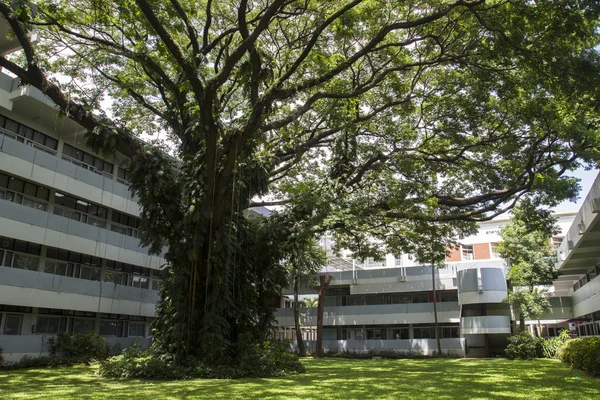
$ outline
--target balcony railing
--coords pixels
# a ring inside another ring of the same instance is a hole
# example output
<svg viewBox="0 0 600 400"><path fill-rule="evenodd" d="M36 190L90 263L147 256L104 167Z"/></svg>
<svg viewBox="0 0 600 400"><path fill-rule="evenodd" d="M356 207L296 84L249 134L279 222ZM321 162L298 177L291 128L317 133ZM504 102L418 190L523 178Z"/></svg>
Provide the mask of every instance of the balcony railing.
<svg viewBox="0 0 600 400"><path fill-rule="evenodd" d="M76 159L73 158L64 154L62 154L62 159L73 164L90 171L108 178L113 180L113 175L107 172L97 168L93 166Z"/></svg>
<svg viewBox="0 0 600 400"><path fill-rule="evenodd" d="M106 229L107 221L98 217L84 213L83 212L55 205L53 213L56 215L60 216L101 228Z"/></svg>
<svg viewBox="0 0 600 400"><path fill-rule="evenodd" d="M55 156L58 154L57 150L50 148L31 140L14 133L3 128L0 128L0 134L1 134L12 139L30 146L38 150L43 151L47 153Z"/></svg>

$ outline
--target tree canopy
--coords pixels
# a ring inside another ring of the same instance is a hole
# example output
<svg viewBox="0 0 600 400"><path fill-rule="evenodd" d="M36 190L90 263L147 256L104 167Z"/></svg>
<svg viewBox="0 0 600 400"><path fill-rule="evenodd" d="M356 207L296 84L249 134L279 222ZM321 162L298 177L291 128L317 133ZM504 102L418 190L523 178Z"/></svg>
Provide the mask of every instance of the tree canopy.
<svg viewBox="0 0 600 400"><path fill-rule="evenodd" d="M237 353L238 333L245 330L260 335L268 319L258 318L257 293L267 296L266 284L280 284L276 250L256 240L277 245L298 221L307 229L333 231L340 245L365 254L372 250L368 238L378 238L381 252L410 248L411 236L427 222L447 222L468 233L474 222L493 218L526 196L549 205L577 196L577 180L563 174L580 166L598 166L598 100L600 61L597 53L599 4L592 0L535 1L525 0L345 0L117 0L41 0L36 3L3 0L0 10L23 49L17 56L0 56L0 65L54 100L62 116L71 118L89 131L88 144L101 153L119 151L130 158L131 187L142 205L142 240L155 251L167 244L172 281L161 294L160 314L171 313L181 328L168 334L168 351L210 359ZM258 204L281 204L295 211L287 223L250 225L241 211ZM175 160L136 139L138 134L165 131L177 146ZM115 102L109 113L100 106L107 96ZM248 246L266 250L247 257Z"/></svg>

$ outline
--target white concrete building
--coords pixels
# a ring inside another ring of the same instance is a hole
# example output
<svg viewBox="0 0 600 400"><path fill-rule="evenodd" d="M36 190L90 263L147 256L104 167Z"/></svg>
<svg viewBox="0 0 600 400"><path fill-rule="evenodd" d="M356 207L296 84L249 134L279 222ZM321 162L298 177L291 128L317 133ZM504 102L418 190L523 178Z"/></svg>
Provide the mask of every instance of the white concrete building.
<svg viewBox="0 0 600 400"><path fill-rule="evenodd" d="M0 344L7 360L16 360L25 355L36 355L47 352L47 337L63 331L72 333L95 331L107 337L109 343L127 346L137 339L146 344L160 282L160 269L165 261L159 256L150 256L137 238L139 207L128 190L126 174L120 168L121 158L101 158L84 145L82 129L69 119L56 119L56 110L51 102L35 88L19 86L19 80L0 72Z"/></svg>
<svg viewBox="0 0 600 400"><path fill-rule="evenodd" d="M403 255L397 258L388 255L383 262L365 261L354 261L343 252L341 258L329 250L329 262L325 273L334 276L325 300L324 323L324 347L328 350L364 351L373 350L395 350L419 352L429 354L436 349L434 323L431 266L417 264L413 256ZM494 252L500 239L500 229L509 219L505 218L481 223L477 234L462 240L460 248L452 250L444 267L436 270L437 309L443 350L459 355L477 356L499 354L505 349L506 339L512 332L515 318L505 300L507 296L506 265ZM536 333L544 336L557 335L559 328L568 328L567 321L572 318L570 296L550 292L553 311L538 321L527 321L536 325ZM294 325L293 309L279 309L276 314L278 325L285 330L283 336L293 340L292 330ZM557 214L559 228L566 233L576 217L575 213ZM303 325L312 329L316 324L316 308L302 309ZM327 250L331 249L331 241L326 237L320 241ZM556 246L563 240L561 235L552 239ZM308 341L309 347L315 343Z"/></svg>

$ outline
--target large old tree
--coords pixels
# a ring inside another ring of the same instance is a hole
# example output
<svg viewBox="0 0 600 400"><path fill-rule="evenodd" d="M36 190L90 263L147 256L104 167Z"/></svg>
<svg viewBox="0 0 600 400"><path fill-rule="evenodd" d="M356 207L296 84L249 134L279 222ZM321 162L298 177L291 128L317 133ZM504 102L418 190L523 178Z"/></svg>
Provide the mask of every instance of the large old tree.
<svg viewBox="0 0 600 400"><path fill-rule="evenodd" d="M1 1L0 12L23 47L18 55L0 57L0 66L51 97L62 114L89 130L88 143L102 153L116 151L128 156L131 187L141 201L143 241L155 250L168 246L169 277L162 292L155 332L155 346L184 360L189 355L210 362L237 357L245 344L262 338L272 319L270 298L285 281L278 245L292 224L247 220L242 212L258 199L300 210L302 227L333 230L340 245L367 252L366 238L379 237L391 250L408 247L411 233L425 222L439 221L463 226L498 215L525 195L547 205L577 195L577 181L563 174L583 163L596 166L598 155L598 55L596 51L599 3L592 0L533 1L527 0L218 0L39 0L34 11L26 1ZM138 134L165 131L177 145L174 159L135 139ZM102 112L100 102L107 97L116 105L108 112Z"/></svg>

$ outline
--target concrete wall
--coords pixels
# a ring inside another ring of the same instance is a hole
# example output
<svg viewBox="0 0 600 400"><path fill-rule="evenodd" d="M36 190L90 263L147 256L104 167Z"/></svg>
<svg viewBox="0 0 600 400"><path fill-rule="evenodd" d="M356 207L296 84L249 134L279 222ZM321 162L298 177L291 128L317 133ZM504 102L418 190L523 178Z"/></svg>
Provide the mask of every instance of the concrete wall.
<svg viewBox="0 0 600 400"><path fill-rule="evenodd" d="M40 307L95 312L121 314L140 316L154 316L155 305L158 300L158 292L153 290L137 288L105 282L94 281L38 272L5 267L0 267L0 292L3 304L31 307Z"/></svg>
<svg viewBox="0 0 600 400"><path fill-rule="evenodd" d="M427 355L431 354L437 350L436 339L409 339L407 340L323 340L323 347L325 351L341 351L358 352L360 353L379 350L403 352L407 353L412 352ZM461 338L453 339L440 339L441 345L443 351L459 356L465 356L465 341ZM315 341L305 341L308 350L314 351L315 345Z"/></svg>
<svg viewBox="0 0 600 400"><path fill-rule="evenodd" d="M107 177L95 173L75 165L62 159L59 155L55 156L17 141L0 133L0 169L18 177L26 179L73 195L134 216L139 216L140 211L136 198L132 197L127 186Z"/></svg>
<svg viewBox="0 0 600 400"><path fill-rule="evenodd" d="M573 317L580 317L600 310L600 277L599 275L573 293L572 297L571 297L573 305Z"/></svg>
<svg viewBox="0 0 600 400"><path fill-rule="evenodd" d="M328 326L342 326L388 324L429 323L434 322L433 303L414 303L408 304L368 305L325 307L323 325ZM441 302L437 304L438 318L439 322L459 322L459 306L457 302ZM279 309L274 313L278 326L294 326L293 309ZM301 324L307 326L316 326L317 308L301 308Z"/></svg>
<svg viewBox="0 0 600 400"><path fill-rule="evenodd" d="M507 291L506 280L503 268L497 267L481 267L463 269L458 271L458 288L459 304L500 303L507 297Z"/></svg>
<svg viewBox="0 0 600 400"><path fill-rule="evenodd" d="M148 249L141 247L139 239L131 237L39 210L0 199L0 236L3 236L59 248L108 259L155 269L159 269L166 261L161 257L148 255Z"/></svg>
<svg viewBox="0 0 600 400"><path fill-rule="evenodd" d="M462 335L473 334L497 334L501 333L506 334L511 334L510 321L510 316L478 316L476 317L465 317L461 318L460 331Z"/></svg>

